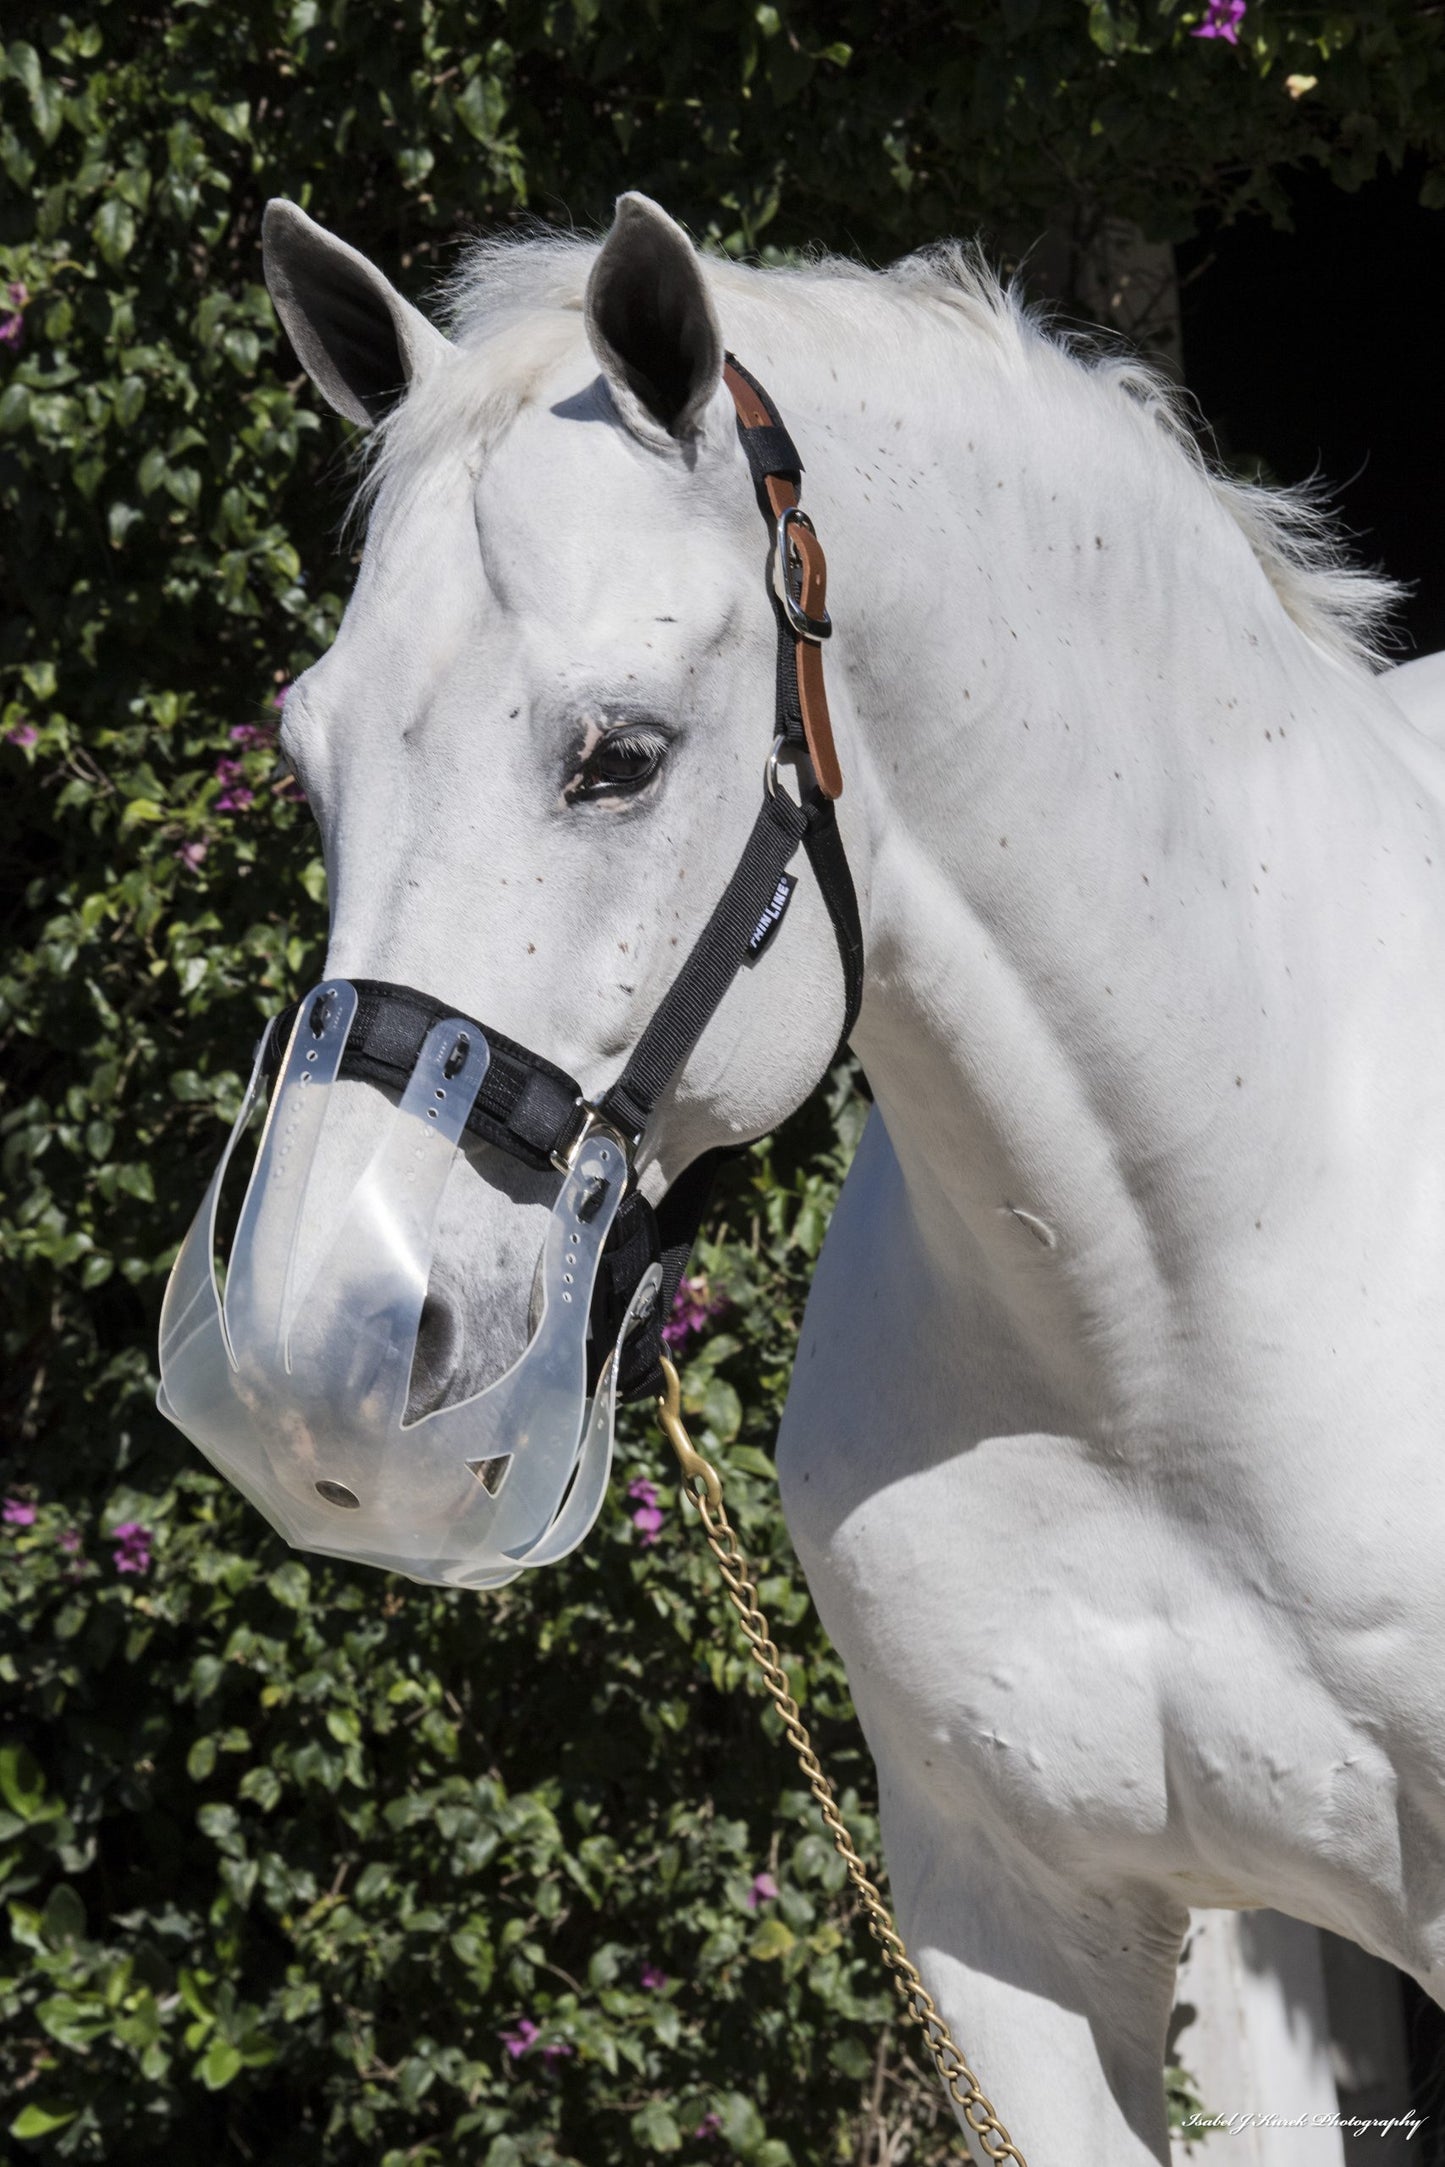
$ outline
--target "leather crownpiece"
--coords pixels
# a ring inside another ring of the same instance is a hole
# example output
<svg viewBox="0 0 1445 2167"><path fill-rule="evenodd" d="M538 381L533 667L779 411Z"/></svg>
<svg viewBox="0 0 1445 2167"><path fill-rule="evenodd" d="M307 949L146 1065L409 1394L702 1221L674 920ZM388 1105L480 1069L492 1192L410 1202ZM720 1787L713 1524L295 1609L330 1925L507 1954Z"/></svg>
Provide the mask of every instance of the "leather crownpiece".
<svg viewBox="0 0 1445 2167"><path fill-rule="evenodd" d="M830 800L842 795L843 782L833 734L820 643L794 631L796 677L803 729L818 788ZM827 566L822 545L813 529L794 522L789 538L800 577L799 607L804 615L819 622L826 616ZM730 358L725 364L722 378L734 402L741 430L778 441L779 456L797 460L790 440L757 390ZM761 484L775 524L786 511L799 506L798 464L784 471L762 471Z"/></svg>

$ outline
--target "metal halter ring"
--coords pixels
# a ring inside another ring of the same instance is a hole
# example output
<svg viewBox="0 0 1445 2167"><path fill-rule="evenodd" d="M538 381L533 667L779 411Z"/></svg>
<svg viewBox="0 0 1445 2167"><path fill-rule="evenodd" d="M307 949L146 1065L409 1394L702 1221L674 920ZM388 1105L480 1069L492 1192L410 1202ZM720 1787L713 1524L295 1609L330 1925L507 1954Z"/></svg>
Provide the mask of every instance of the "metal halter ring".
<svg viewBox="0 0 1445 2167"><path fill-rule="evenodd" d="M796 634L816 644L830 637L833 629L826 608L818 619L808 616L801 606L803 587L801 556L791 538L791 528L796 523L816 535L812 520L798 505L787 507L778 519L776 537L780 597L787 621Z"/></svg>
<svg viewBox="0 0 1445 2167"><path fill-rule="evenodd" d="M771 798L777 798L780 789L779 764L783 757L790 755L797 761L807 761L811 768L811 758L805 744L791 742L786 736L779 734L774 739L765 763L764 782L767 795Z"/></svg>
<svg viewBox="0 0 1445 2167"><path fill-rule="evenodd" d="M641 1131L630 1137L623 1133L616 1123L608 1119L586 1100L578 1100L578 1110L582 1118L575 1133L551 1154L552 1165L563 1174L570 1174L583 1145L595 1134L601 1133L617 1144L623 1155L626 1181L632 1180L634 1159L641 1140Z"/></svg>

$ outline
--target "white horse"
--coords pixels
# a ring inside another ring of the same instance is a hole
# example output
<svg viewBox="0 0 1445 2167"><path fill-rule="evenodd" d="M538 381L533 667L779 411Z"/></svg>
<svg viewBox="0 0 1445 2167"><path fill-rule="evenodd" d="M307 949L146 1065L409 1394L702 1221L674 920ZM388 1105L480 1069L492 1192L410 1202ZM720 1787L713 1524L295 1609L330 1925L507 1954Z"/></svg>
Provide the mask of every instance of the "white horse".
<svg viewBox="0 0 1445 2167"><path fill-rule="evenodd" d="M1445 754L1410 725L1368 659L1386 588L1350 570L1298 504L1212 478L1145 372L1053 342L961 251L931 252L881 276L838 263L765 274L703 259L655 206L629 195L602 249L560 240L478 249L458 279L446 338L360 256L283 203L267 215L267 277L299 356L332 406L378 433L366 554L340 637L287 699L284 741L319 818L333 887L329 972L412 983L553 1057L593 1092L611 1080L720 893L754 816L773 712L774 646L756 505L720 376L724 339L777 400L807 463L805 497L832 562L830 686L845 788L839 812L868 938L865 1000L853 1039L876 1098L810 1297L779 1453L786 1517L875 1754L896 1908L925 1976L1031 2167L1130 2167L1168 2159L1161 2058L1188 1907L1271 1907L1334 1931L1445 1992L1445 1001ZM734 984L645 1139L652 1195L707 1147L760 1134L799 1105L831 1058L843 998L830 920L806 877L776 941ZM452 1175L416 1386L434 1404L496 1376L526 1337L533 1261L554 1184L478 1148ZM370 1085L349 1084L334 1151L358 1162L386 1107Z"/></svg>

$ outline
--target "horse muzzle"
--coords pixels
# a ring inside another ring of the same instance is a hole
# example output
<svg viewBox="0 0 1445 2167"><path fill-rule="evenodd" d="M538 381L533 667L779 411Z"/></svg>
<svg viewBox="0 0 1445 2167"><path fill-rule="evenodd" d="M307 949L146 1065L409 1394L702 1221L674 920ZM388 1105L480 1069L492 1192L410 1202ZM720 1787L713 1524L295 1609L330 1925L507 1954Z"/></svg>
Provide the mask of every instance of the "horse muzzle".
<svg viewBox="0 0 1445 2167"><path fill-rule="evenodd" d="M333 978L299 1002L278 1062L267 1027L231 1137L171 1274L161 1317L159 1407L292 1545L398 1572L421 1582L487 1589L567 1554L590 1532L605 1494L612 1456L619 1347L657 1297L657 1265L638 1278L612 1348L588 1350L594 1287L630 1175L626 1144L605 1127L585 1127L560 1181L541 1249L536 1322L521 1356L484 1391L408 1422L407 1410L444 1186L492 1056L483 1029L468 1019L444 1016L428 1029L379 1142L344 1202L318 1194L318 1152L359 1001L355 986ZM222 1275L217 1246L221 1188L240 1142L260 1109L271 1069L276 1071L253 1169ZM319 1250L302 1233L323 1212L329 1230Z"/></svg>

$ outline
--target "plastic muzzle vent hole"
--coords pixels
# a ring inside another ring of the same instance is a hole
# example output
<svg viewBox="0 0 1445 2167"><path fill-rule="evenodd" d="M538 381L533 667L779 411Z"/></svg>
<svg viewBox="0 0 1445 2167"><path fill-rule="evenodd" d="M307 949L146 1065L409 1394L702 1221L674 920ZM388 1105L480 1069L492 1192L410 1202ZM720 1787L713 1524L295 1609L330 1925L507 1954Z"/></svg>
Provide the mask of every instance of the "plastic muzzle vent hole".
<svg viewBox="0 0 1445 2167"><path fill-rule="evenodd" d="M315 1483L316 1492L327 1503L339 1508L350 1509L359 1509L360 1501L354 1492L339 1482L328 1480L322 1480Z"/></svg>
<svg viewBox="0 0 1445 2167"><path fill-rule="evenodd" d="M511 1462L512 1454L486 1459L470 1460L465 1463L490 1496L497 1496Z"/></svg>

